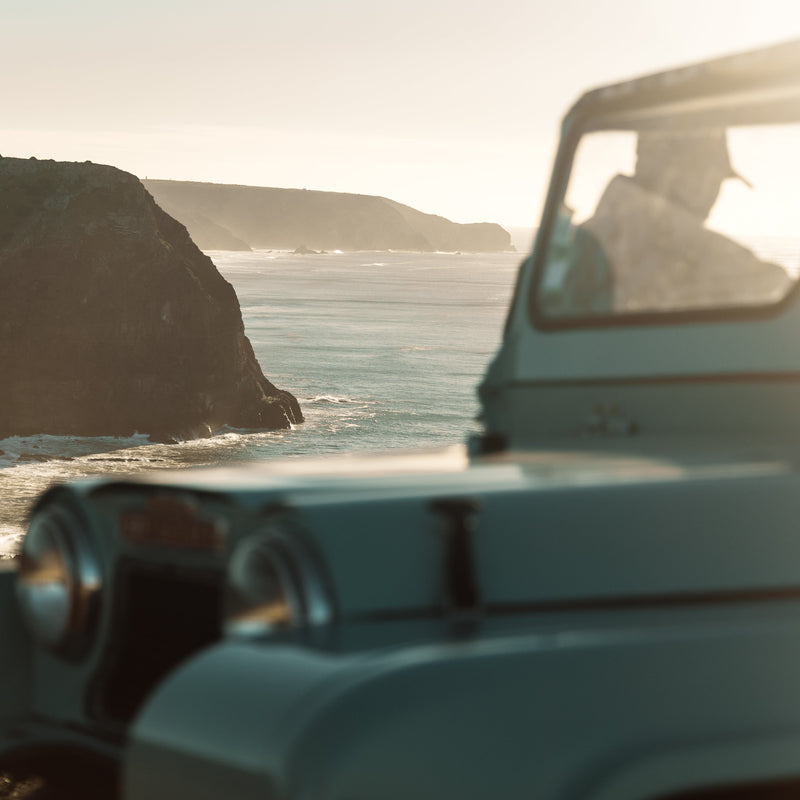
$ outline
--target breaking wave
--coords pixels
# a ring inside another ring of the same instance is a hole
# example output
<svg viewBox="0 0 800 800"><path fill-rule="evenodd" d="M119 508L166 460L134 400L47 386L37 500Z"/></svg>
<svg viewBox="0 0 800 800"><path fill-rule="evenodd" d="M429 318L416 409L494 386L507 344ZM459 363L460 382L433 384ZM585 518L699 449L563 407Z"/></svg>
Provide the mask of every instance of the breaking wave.
<svg viewBox="0 0 800 800"><path fill-rule="evenodd" d="M131 437L86 437L49 435L15 436L0 440L0 469L20 465L54 460L71 461L78 458L140 446L148 443L148 436L138 434Z"/></svg>
<svg viewBox="0 0 800 800"><path fill-rule="evenodd" d="M322 394L309 398L301 399L298 401L302 404L351 404L364 402L351 397L338 395Z"/></svg>

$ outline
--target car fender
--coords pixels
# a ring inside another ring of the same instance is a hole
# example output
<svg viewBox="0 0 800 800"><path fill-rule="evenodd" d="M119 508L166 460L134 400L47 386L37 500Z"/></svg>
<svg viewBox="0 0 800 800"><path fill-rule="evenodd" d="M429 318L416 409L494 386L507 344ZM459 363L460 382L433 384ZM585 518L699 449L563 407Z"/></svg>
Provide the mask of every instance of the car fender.
<svg viewBox="0 0 800 800"><path fill-rule="evenodd" d="M545 631L341 654L279 644L223 642L187 662L154 693L134 725L125 759L126 798L220 797L351 798L530 797L618 798L616 785L651 786L644 796L657 796L668 787L659 753L681 753L687 764L703 765L687 773L702 786L728 778L741 781L790 772L798 734L793 722L800 714L800 697L793 689L800 666L800 641L795 614L768 625L740 607L736 612L752 619L739 624L727 616L687 628L644 617L632 628Z"/></svg>

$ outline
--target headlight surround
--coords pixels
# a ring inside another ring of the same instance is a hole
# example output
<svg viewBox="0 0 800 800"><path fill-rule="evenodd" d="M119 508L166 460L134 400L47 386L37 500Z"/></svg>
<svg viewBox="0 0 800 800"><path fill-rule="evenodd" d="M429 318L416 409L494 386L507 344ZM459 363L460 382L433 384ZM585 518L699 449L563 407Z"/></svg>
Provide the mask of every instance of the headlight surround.
<svg viewBox="0 0 800 800"><path fill-rule="evenodd" d="M85 652L95 627L102 585L102 575L99 561L84 525L73 511L60 505L49 505L35 512L22 545L17 590L21 608L32 634L43 645L55 653L67 657L78 657Z"/></svg>
<svg viewBox="0 0 800 800"><path fill-rule="evenodd" d="M289 533L280 525L272 524L243 540L235 549L228 564L225 632L229 635L250 637L293 629L313 627L327 624L333 619L333 606L331 596L316 558L305 542L297 535Z"/></svg>

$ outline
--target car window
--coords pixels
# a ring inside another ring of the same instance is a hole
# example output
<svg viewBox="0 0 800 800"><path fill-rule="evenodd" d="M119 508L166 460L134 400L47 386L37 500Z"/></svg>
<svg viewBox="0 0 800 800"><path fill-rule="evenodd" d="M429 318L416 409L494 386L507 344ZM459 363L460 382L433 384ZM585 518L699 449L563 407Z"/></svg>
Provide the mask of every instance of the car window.
<svg viewBox="0 0 800 800"><path fill-rule="evenodd" d="M535 302L540 315L560 320L596 315L618 315L764 306L780 301L792 287L800 270L800 207L796 203L799 162L794 154L800 144L800 124L785 123L758 125L658 125L636 130L607 130L587 133L578 143L568 184L550 230L543 267L537 284Z"/></svg>

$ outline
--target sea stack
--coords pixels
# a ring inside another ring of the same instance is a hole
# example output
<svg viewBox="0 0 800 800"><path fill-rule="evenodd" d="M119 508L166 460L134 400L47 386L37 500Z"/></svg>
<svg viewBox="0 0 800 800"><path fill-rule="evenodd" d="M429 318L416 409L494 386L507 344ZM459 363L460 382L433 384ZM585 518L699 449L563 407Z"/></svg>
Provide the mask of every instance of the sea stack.
<svg viewBox="0 0 800 800"><path fill-rule="evenodd" d="M163 211L137 178L113 167L93 164L0 158L0 371L4 387L0 397L0 437L46 433L89 436L146 433L159 440L193 438L211 433L224 426L249 429L285 428L304 419L295 398L266 380L245 334L240 307L233 288L191 240L185 227Z"/></svg>

